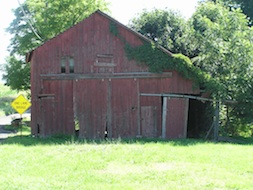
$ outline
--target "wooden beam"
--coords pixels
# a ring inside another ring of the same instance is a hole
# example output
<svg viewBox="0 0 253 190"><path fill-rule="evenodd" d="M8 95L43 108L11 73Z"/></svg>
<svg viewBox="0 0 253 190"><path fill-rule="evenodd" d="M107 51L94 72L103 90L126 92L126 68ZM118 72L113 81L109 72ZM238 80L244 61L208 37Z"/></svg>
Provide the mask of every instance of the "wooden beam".
<svg viewBox="0 0 253 190"><path fill-rule="evenodd" d="M40 77L45 80L69 80L88 79L97 79L118 78L122 79L131 78L135 79L138 78L170 78L172 77L172 73L170 72L165 72L160 74L148 72L130 72L128 73L100 73L82 74L73 73L67 74L41 74Z"/></svg>
<svg viewBox="0 0 253 190"><path fill-rule="evenodd" d="M217 102L232 103L237 103L236 101L230 100L217 100L209 98L205 98L198 96L189 95L179 94L175 94L167 93L169 94L164 93L158 94L146 93L142 93L139 95L144 96L155 96L162 97L164 96L172 98L185 98L198 100L202 101Z"/></svg>
<svg viewBox="0 0 253 190"><path fill-rule="evenodd" d="M215 100L207 98L205 98L197 96L190 95L176 94L163 94L165 93L159 94L153 94L145 93L141 93L141 96L159 96L166 97L175 98L179 98L194 99L204 101L213 101L211 102L215 101Z"/></svg>
<svg viewBox="0 0 253 190"><path fill-rule="evenodd" d="M102 67L116 67L117 65L113 63L97 62L93 64L95 65L93 66Z"/></svg>
<svg viewBox="0 0 253 190"><path fill-rule="evenodd" d="M38 94L37 97L40 98L54 98L55 96L55 94Z"/></svg>
<svg viewBox="0 0 253 190"><path fill-rule="evenodd" d="M97 57L104 58L113 58L113 55L111 54L97 54Z"/></svg>

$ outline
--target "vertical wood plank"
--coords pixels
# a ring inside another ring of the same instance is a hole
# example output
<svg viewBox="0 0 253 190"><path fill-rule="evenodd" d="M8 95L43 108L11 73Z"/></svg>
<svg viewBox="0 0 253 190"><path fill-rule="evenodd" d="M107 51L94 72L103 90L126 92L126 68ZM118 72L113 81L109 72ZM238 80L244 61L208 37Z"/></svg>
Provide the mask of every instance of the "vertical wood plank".
<svg viewBox="0 0 253 190"><path fill-rule="evenodd" d="M162 110L162 138L164 138L165 140L166 136L166 124L167 110L167 99L168 99L167 97L163 97L163 103L162 107L163 105Z"/></svg>
<svg viewBox="0 0 253 190"><path fill-rule="evenodd" d="M137 112L138 110L137 117L137 128L138 126L137 133L137 137L140 137L141 135L141 114L140 99L140 93L139 84L139 80L137 80Z"/></svg>
<svg viewBox="0 0 253 190"><path fill-rule="evenodd" d="M106 115L106 125L108 132L108 137L111 138L112 138L112 112L111 108L112 110L111 106L112 107L111 103L112 95L112 88L111 79L108 80L107 96L107 103L106 110L107 108Z"/></svg>
<svg viewBox="0 0 253 190"><path fill-rule="evenodd" d="M189 105L189 98L188 98L186 99L185 100L185 105L184 120L184 129L183 138L187 138L187 129L188 119Z"/></svg>

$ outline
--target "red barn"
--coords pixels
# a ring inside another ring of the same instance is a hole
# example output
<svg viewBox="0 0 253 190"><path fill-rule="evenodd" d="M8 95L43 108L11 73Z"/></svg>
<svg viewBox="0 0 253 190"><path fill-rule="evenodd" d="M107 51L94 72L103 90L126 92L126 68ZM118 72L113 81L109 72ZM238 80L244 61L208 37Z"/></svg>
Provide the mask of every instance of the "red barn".
<svg viewBox="0 0 253 190"><path fill-rule="evenodd" d="M96 11L86 19L52 39L28 54L27 58L31 65L32 122L32 135L44 137L57 134L63 134L74 135L78 129L80 138L104 138L106 132L109 138L159 137L168 138L185 138L187 135L187 125L189 105L189 99L181 99L177 98L169 99L163 97L163 94L173 93L180 94L194 94L192 81L183 78L180 74L175 71L169 71L161 73L151 73L145 64L140 64L134 60L129 60L126 54L124 46L126 42L132 46L139 46L150 40L140 34L133 31L102 12ZM115 35L111 30L112 23L120 35ZM171 56L170 52L162 48L159 49Z"/></svg>

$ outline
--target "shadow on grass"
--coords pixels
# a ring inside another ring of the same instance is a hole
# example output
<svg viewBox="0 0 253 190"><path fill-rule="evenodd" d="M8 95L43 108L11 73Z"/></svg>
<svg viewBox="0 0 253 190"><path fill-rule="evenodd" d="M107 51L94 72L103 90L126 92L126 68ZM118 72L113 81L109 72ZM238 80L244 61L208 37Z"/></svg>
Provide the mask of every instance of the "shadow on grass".
<svg viewBox="0 0 253 190"><path fill-rule="evenodd" d="M30 135L17 135L9 137L1 142L0 141L0 145L7 145L16 144L26 146L47 145L56 145L72 143L78 142L78 141L72 138L63 136L46 138L41 138L33 137Z"/></svg>
<svg viewBox="0 0 253 190"><path fill-rule="evenodd" d="M103 139L97 140L79 139L69 136L57 136L46 138L41 138L33 137L29 135L23 136L19 135L15 135L17 136L10 137L0 142L0 145L7 145L16 144L26 146L47 145L60 145L87 144L155 144L153 143L162 144L169 144L173 146L192 146L200 144L209 143L214 143L210 141L206 141L198 139L188 139L174 140L152 139L147 138L125 139ZM246 145L253 145L253 138L236 138L238 139L234 142L220 142L218 143L223 143Z"/></svg>

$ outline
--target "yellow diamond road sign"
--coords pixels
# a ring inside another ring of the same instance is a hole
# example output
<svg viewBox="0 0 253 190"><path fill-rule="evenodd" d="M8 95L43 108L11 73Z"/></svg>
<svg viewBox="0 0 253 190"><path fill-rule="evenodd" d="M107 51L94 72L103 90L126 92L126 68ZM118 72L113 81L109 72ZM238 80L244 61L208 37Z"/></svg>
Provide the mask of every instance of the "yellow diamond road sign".
<svg viewBox="0 0 253 190"><path fill-rule="evenodd" d="M11 104L11 105L18 113L22 115L31 105L31 104L23 95L19 95Z"/></svg>

